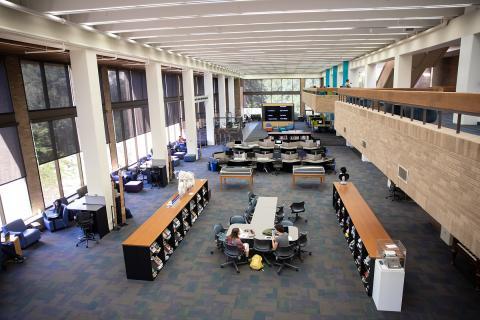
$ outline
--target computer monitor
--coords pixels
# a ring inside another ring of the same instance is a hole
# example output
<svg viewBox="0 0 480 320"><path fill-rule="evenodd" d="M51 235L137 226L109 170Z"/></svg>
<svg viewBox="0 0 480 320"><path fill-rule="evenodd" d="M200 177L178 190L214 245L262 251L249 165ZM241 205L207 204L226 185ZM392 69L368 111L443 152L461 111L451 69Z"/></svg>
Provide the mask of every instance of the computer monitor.
<svg viewBox="0 0 480 320"><path fill-rule="evenodd" d="M247 152L247 158L255 158L255 153L253 152Z"/></svg>
<svg viewBox="0 0 480 320"><path fill-rule="evenodd" d="M235 140L234 143L235 144L237 145L242 144L242 141L238 140Z"/></svg>
<svg viewBox="0 0 480 320"><path fill-rule="evenodd" d="M282 140L275 140L275 144L279 145L282 144Z"/></svg>
<svg viewBox="0 0 480 320"><path fill-rule="evenodd" d="M233 156L234 154L233 150L227 150L226 152L225 150L225 154L228 156Z"/></svg>

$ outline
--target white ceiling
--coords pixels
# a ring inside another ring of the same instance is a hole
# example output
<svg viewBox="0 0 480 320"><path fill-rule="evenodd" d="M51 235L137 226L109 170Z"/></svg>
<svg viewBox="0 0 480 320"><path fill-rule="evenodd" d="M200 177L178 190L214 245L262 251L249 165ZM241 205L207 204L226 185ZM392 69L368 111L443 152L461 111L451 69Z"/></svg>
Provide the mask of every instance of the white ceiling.
<svg viewBox="0 0 480 320"><path fill-rule="evenodd" d="M244 74L284 74L317 73L331 66L381 48L391 43L439 24L445 18L450 18L463 14L465 7L480 1L428 0L344 0L340 1L324 0L169 0L165 1L153 0L18 0L13 2L39 12L54 15L84 26L117 35L121 37L220 65Z"/></svg>

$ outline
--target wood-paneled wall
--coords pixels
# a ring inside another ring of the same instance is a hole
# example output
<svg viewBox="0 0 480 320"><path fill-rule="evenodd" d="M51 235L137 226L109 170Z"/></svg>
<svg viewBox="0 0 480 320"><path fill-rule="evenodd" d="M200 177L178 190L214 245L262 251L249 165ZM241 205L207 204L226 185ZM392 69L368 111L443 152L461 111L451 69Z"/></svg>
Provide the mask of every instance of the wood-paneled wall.
<svg viewBox="0 0 480 320"><path fill-rule="evenodd" d="M389 178L415 201L430 215L478 256L480 256L480 137L463 132L456 135L455 130L445 128L438 129L434 124L426 124L397 116L362 108L348 103L337 101L335 105L335 129L350 143L361 152ZM398 178L398 165L408 170L407 184Z"/></svg>

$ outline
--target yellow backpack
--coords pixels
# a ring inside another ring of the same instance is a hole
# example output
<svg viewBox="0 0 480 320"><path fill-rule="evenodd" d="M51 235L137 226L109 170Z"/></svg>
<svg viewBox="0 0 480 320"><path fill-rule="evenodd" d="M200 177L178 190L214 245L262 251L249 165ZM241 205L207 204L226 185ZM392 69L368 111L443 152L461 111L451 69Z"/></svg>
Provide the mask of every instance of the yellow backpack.
<svg viewBox="0 0 480 320"><path fill-rule="evenodd" d="M250 267L251 269L255 270L259 270L263 269L262 258L260 255L256 254L251 258Z"/></svg>

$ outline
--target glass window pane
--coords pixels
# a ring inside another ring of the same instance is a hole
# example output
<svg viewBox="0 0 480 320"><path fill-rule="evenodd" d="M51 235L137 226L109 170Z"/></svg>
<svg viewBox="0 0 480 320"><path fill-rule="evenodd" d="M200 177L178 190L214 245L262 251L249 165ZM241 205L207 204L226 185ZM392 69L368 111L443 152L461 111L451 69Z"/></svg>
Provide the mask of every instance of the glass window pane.
<svg viewBox="0 0 480 320"><path fill-rule="evenodd" d="M0 62L0 113L8 113L13 112L13 108L10 93L9 85L7 77L5 68L3 62Z"/></svg>
<svg viewBox="0 0 480 320"><path fill-rule="evenodd" d="M116 143L117 154L117 158L119 167L124 167L126 164L126 162L124 150L124 146L123 141L121 142Z"/></svg>
<svg viewBox="0 0 480 320"><path fill-rule="evenodd" d="M282 101L280 102L285 103L291 103L292 101L292 95L283 95L282 97Z"/></svg>
<svg viewBox="0 0 480 320"><path fill-rule="evenodd" d="M272 83L271 79L265 79L263 80L262 81L262 91L270 92L272 88Z"/></svg>
<svg viewBox="0 0 480 320"><path fill-rule="evenodd" d="M281 79L272 79L272 91L281 91L282 87L282 83Z"/></svg>
<svg viewBox="0 0 480 320"><path fill-rule="evenodd" d="M147 154L152 154L152 141L151 132L149 132L146 134L147 148Z"/></svg>
<svg viewBox="0 0 480 320"><path fill-rule="evenodd" d="M77 135L73 125L73 118L65 118L67 119L54 120L53 123L54 135L57 152L57 157L60 158L65 157L78 152L77 143Z"/></svg>
<svg viewBox="0 0 480 320"><path fill-rule="evenodd" d="M130 75L129 71L119 71L119 81L120 85L121 101L132 101L131 97L130 80Z"/></svg>
<svg viewBox="0 0 480 320"><path fill-rule="evenodd" d="M142 100L146 99L143 94L143 87L144 79L145 75L141 72L136 71L132 71L131 73L132 79L132 91L133 97L132 95L132 100Z"/></svg>
<svg viewBox="0 0 480 320"><path fill-rule="evenodd" d="M147 155L146 140L146 135L144 134L140 135L139 135L136 137L137 141L137 146L138 154L139 158L145 157Z"/></svg>
<svg viewBox="0 0 480 320"><path fill-rule="evenodd" d="M292 79L282 79L282 90L280 91L292 91L293 87L292 86L293 82L292 84Z"/></svg>
<svg viewBox="0 0 480 320"><path fill-rule="evenodd" d="M164 93L165 97L175 97L179 96L179 82L178 75L176 74L170 74L166 73L165 75L164 82L164 86L165 88Z"/></svg>
<svg viewBox="0 0 480 320"><path fill-rule="evenodd" d="M58 181L56 171L55 164L54 160L50 162L46 163L39 166L39 170L42 189L44 201L45 206L47 207L52 205L54 201L60 197L60 193L58 185Z"/></svg>
<svg viewBox="0 0 480 320"><path fill-rule="evenodd" d="M279 103L283 102L282 99L282 95L272 95L272 103Z"/></svg>
<svg viewBox="0 0 480 320"><path fill-rule="evenodd" d="M115 111L113 112L114 120L114 124L115 138L117 142L123 141L124 140L123 138L122 119L122 112L120 111Z"/></svg>
<svg viewBox="0 0 480 320"><path fill-rule="evenodd" d="M144 119L143 110L145 109L141 108L136 108L134 109L135 123L136 135L139 135L145 133Z"/></svg>
<svg viewBox="0 0 480 320"><path fill-rule="evenodd" d="M123 122L124 138L126 139L133 138L135 135L134 127L133 110L131 109L124 109L123 112Z"/></svg>
<svg viewBox="0 0 480 320"><path fill-rule="evenodd" d="M300 95L293 95L292 98L293 99L292 101L294 104L294 112L297 116L300 115Z"/></svg>
<svg viewBox="0 0 480 320"><path fill-rule="evenodd" d="M65 65L57 64L44 64L45 73L46 81L47 85L50 108L54 108L71 107L72 105L70 95L70 90L68 84L69 80L67 76Z"/></svg>
<svg viewBox="0 0 480 320"><path fill-rule="evenodd" d="M293 91L300 91L300 79L292 79L292 87Z"/></svg>
<svg viewBox="0 0 480 320"><path fill-rule="evenodd" d="M64 158L59 159L59 164L61 176L63 191L65 196L70 196L76 193L76 190L81 187L80 173L78 164L77 153Z"/></svg>
<svg viewBox="0 0 480 320"><path fill-rule="evenodd" d="M0 129L0 185L10 182L24 176L25 174L23 164L23 160L22 156L16 127L5 127Z"/></svg>
<svg viewBox="0 0 480 320"><path fill-rule="evenodd" d="M131 138L131 139L126 140L127 153L128 165L130 165L138 161L137 157L135 141L135 138Z"/></svg>
<svg viewBox="0 0 480 320"><path fill-rule="evenodd" d="M257 108L261 107L262 103L263 103L263 99L262 95L244 95L244 107L247 108Z"/></svg>
<svg viewBox="0 0 480 320"><path fill-rule="evenodd" d="M40 164L45 163L51 161L55 159L55 154L53 148L53 144L51 138L50 128L48 122L40 122L38 123L32 123L31 125L35 148L38 163Z"/></svg>
<svg viewBox="0 0 480 320"><path fill-rule="evenodd" d="M40 64L38 62L22 61L21 64L22 73L25 90L26 95L27 103L29 110L34 110L45 109L46 105L43 87Z"/></svg>
<svg viewBox="0 0 480 320"><path fill-rule="evenodd" d="M88 183L86 177L85 163L83 155L83 152L80 152L80 156L81 160L82 170L84 185L88 185ZM107 143L107 151L108 161L110 169L110 171L112 171L111 164L111 160L109 148L109 146Z"/></svg>
<svg viewBox="0 0 480 320"><path fill-rule="evenodd" d="M272 96L270 95L264 95L262 96L263 102L264 103L271 103L272 99Z"/></svg>
<svg viewBox="0 0 480 320"><path fill-rule="evenodd" d="M120 100L120 96L118 91L118 87L117 72L114 70L109 70L108 72L109 84L110 90L111 102L119 102Z"/></svg>
<svg viewBox="0 0 480 320"><path fill-rule="evenodd" d="M7 223L20 218L22 219L26 219L32 216L31 205L28 191L25 179L22 178L0 186L0 194L2 201L3 209Z"/></svg>
<svg viewBox="0 0 480 320"><path fill-rule="evenodd" d="M261 92L262 90L262 80L245 80L244 91L247 92Z"/></svg>

